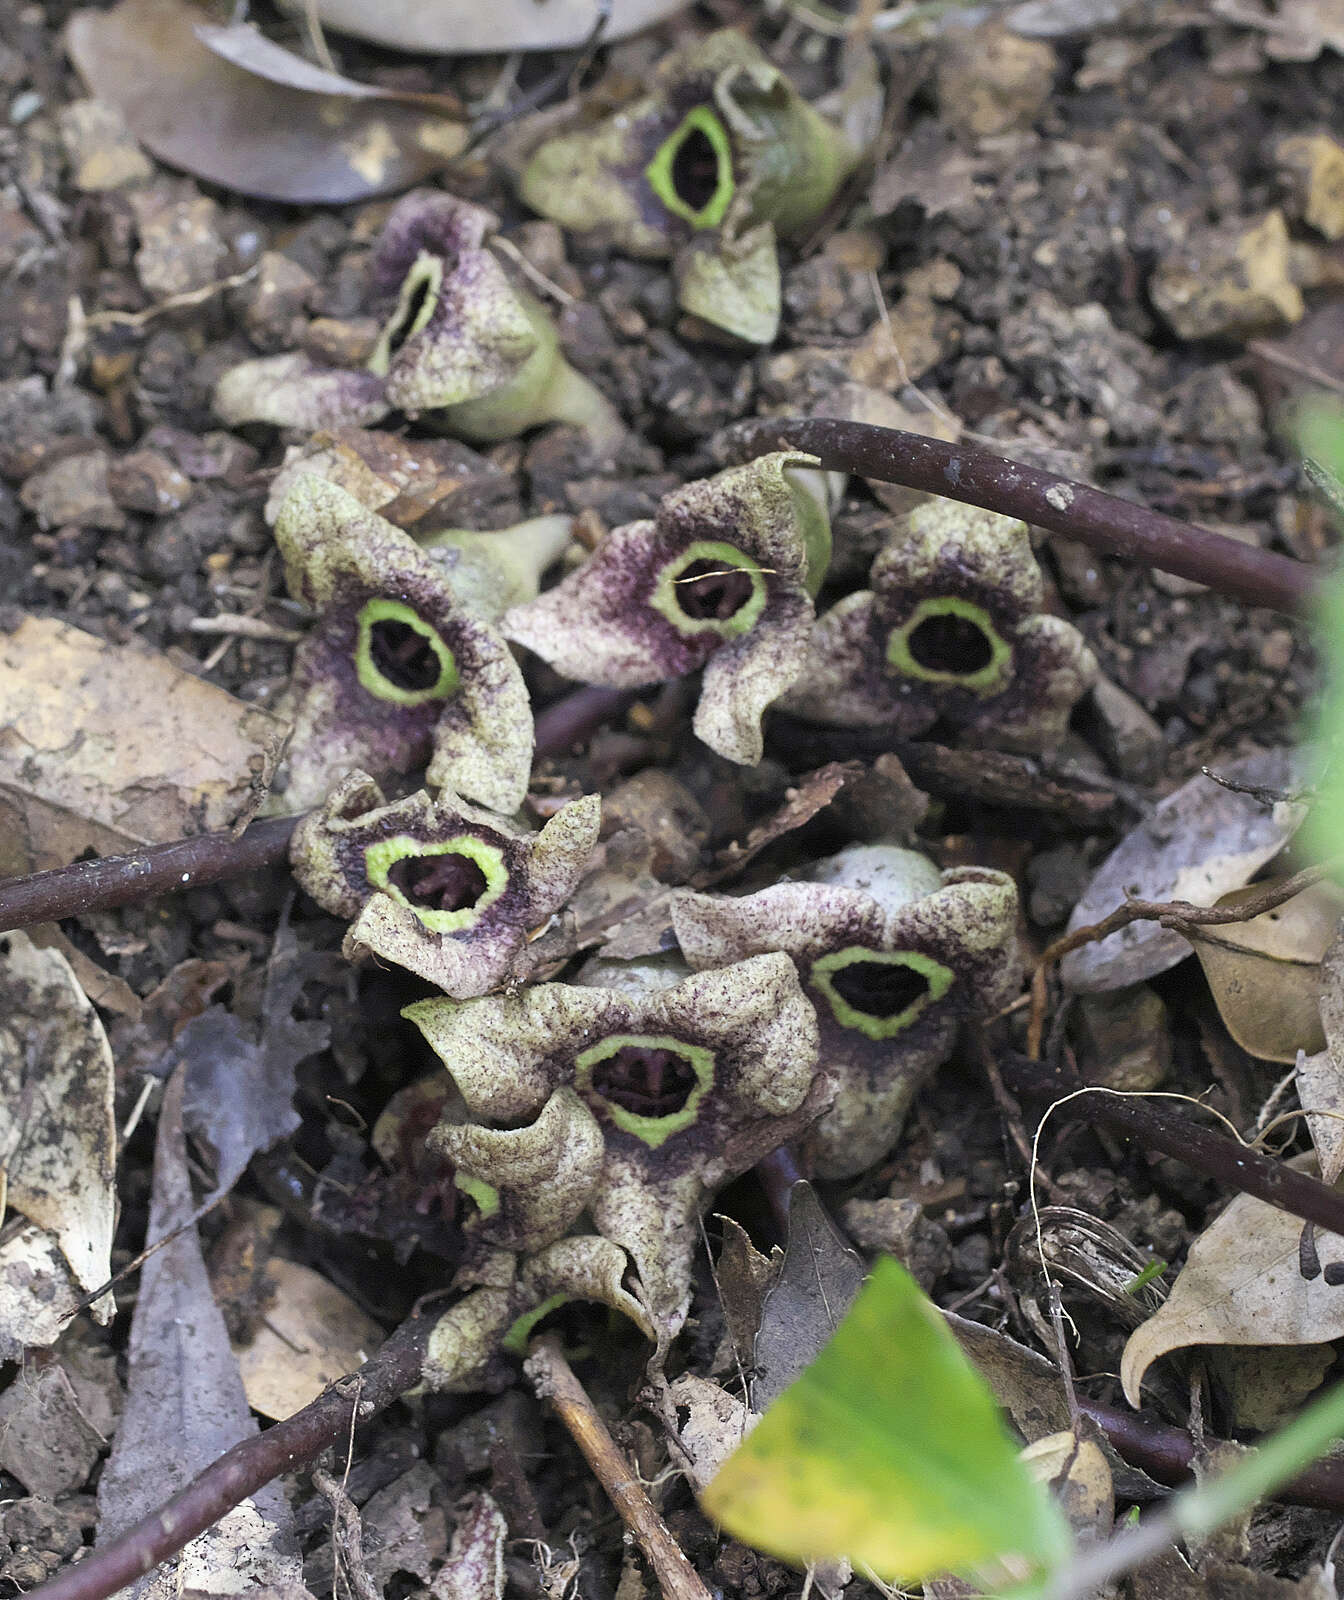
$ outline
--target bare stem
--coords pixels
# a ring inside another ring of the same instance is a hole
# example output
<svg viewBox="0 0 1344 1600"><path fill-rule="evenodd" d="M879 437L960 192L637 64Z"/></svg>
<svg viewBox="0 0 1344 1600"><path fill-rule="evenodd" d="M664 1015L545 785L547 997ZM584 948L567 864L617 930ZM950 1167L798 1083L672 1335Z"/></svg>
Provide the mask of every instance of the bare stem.
<svg viewBox="0 0 1344 1600"><path fill-rule="evenodd" d="M1091 487L977 448L868 424L821 418L764 420L743 425L735 433L753 451L790 447L817 455L825 469L844 471L966 502L1018 518L1074 540L1098 552L1137 561L1195 581L1244 604L1300 614L1308 610L1317 575L1311 565L1239 542Z"/></svg>
<svg viewBox="0 0 1344 1600"><path fill-rule="evenodd" d="M621 1453L598 1412L566 1360L554 1335L545 1335L533 1343L525 1368L539 1398L549 1400L561 1422L571 1435L647 1559L666 1600L711 1600L710 1594L643 1489L634 1469Z"/></svg>
<svg viewBox="0 0 1344 1600"><path fill-rule="evenodd" d="M433 1318L414 1318L402 1324L355 1374L339 1381L295 1415L234 1446L169 1501L107 1545L93 1551L28 1593L32 1600L104 1600L181 1551L186 1544L267 1483L284 1473L305 1466L325 1449L349 1438L353 1407L358 1425L370 1420L417 1383Z"/></svg>
<svg viewBox="0 0 1344 1600"><path fill-rule="evenodd" d="M298 817L255 821L240 836L224 831L147 847L135 852L91 860L0 883L0 930L10 930L92 911L108 909L215 882L284 860Z"/></svg>

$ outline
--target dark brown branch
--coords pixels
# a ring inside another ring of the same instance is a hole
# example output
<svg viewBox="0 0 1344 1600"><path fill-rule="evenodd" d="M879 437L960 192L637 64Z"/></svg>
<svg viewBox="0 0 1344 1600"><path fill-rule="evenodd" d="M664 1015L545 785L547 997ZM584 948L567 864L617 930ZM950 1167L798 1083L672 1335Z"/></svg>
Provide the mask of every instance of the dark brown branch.
<svg viewBox="0 0 1344 1600"><path fill-rule="evenodd" d="M763 420L738 427L735 437L757 452L790 446L819 456L824 466L974 504L1027 521L1104 553L1133 560L1198 582L1244 604L1300 614L1308 609L1317 574L1310 565L1227 538L1091 487L977 448L868 424L820 418Z"/></svg>
<svg viewBox="0 0 1344 1600"><path fill-rule="evenodd" d="M1230 1138L1202 1126L1189 1117L1175 1115L1139 1098L1061 1081L1049 1068L1007 1050L998 1058L1005 1082L1018 1095L1046 1096L1055 1101L1081 1087L1086 1093L1070 1101L1063 1114L1076 1116L1132 1139L1147 1151L1166 1155L1206 1175L1230 1191L1245 1193L1335 1234L1344 1233L1344 1195L1315 1179Z"/></svg>
<svg viewBox="0 0 1344 1600"><path fill-rule="evenodd" d="M142 901L211 883L283 861L299 817L266 819L252 824L238 837L228 832L207 834L0 882L0 932ZM588 738L598 726L623 712L636 698L634 691L581 687L555 701L537 718L535 756L557 755Z"/></svg>
<svg viewBox="0 0 1344 1600"><path fill-rule="evenodd" d="M425 1348L434 1318L412 1318L391 1334L374 1357L290 1418L234 1446L156 1512L140 1521L107 1546L97 1549L29 1592L31 1600L104 1600L180 1551L187 1543L260 1488L285 1472L305 1466L330 1446L345 1442L350 1433L352 1404L359 1424L369 1421L419 1381Z"/></svg>
<svg viewBox="0 0 1344 1600"><path fill-rule="evenodd" d="M1196 1448L1190 1435L1182 1429L1155 1421L1142 1414L1079 1397L1079 1410L1101 1428L1120 1456L1165 1485L1176 1485L1192 1476ZM1275 1500L1344 1512L1344 1459L1322 1458L1305 1469L1274 1495ZM1208 1439L1206 1445L1214 1448L1219 1441Z"/></svg>
<svg viewBox="0 0 1344 1600"><path fill-rule="evenodd" d="M131 853L87 861L0 883L0 932L55 920L93 910L103 910L205 885L284 860L297 817L267 819L251 824L240 836L224 831L148 847Z"/></svg>

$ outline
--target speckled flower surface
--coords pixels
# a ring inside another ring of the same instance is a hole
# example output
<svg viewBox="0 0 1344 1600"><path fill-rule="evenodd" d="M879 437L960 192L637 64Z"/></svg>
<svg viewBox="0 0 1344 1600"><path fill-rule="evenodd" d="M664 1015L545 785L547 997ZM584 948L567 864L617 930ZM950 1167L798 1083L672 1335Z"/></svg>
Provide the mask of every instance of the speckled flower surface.
<svg viewBox="0 0 1344 1600"><path fill-rule="evenodd" d="M428 778L505 814L520 806L529 777L533 734L530 703L520 671L502 636L459 601L439 565L406 534L324 479L299 478L278 512L275 529L290 592L319 611L318 622L296 653L289 699L296 730L289 749L285 805L295 809L321 804L332 785L354 768L379 780L429 763Z"/></svg>
<svg viewBox="0 0 1344 1600"><path fill-rule="evenodd" d="M821 1065L837 1082L835 1101L807 1137L819 1177L851 1177L879 1161L895 1143L915 1092L947 1054L962 1018L996 1009L1010 998L1020 978L1015 935L1018 899L1012 879L994 870L969 866L942 873L921 854L888 846L859 846L842 852L814 869L817 881L785 883L739 898L686 892L673 902L674 927L685 958L696 968L714 969L766 951L786 951L818 1016Z"/></svg>
<svg viewBox="0 0 1344 1600"><path fill-rule="evenodd" d="M302 351L249 359L226 371L217 382L212 402L215 415L230 427L248 423L263 423L307 432L351 426L368 427L382 419L392 409L383 378L372 372L324 365Z"/></svg>
<svg viewBox="0 0 1344 1600"><path fill-rule="evenodd" d="M352 920L343 948L350 959L372 956L412 971L457 999L477 996L521 975L517 964L530 934L563 906L581 877L598 834L601 800L593 794L566 805L535 834L473 807L445 788L435 800L422 791L390 804L367 773L353 773L338 785L323 807L300 822L289 852L297 881L325 910Z"/></svg>
<svg viewBox="0 0 1344 1600"><path fill-rule="evenodd" d="M668 680L705 668L694 724L697 737L730 760L755 764L762 756L761 714L797 677L805 662L814 609L809 586L829 558L829 520L814 458L781 451L687 485L663 498L655 518L614 529L582 567L530 604L509 610L501 623L506 636L531 648L559 672L578 681L629 688Z"/></svg>
<svg viewBox="0 0 1344 1600"><path fill-rule="evenodd" d="M934 498L904 516L872 566L869 589L850 594L816 622L804 673L782 703L793 713L828 725L885 728L904 736L918 736L941 720L991 747L1029 751L1046 749L1061 737L1073 706L1096 678L1096 660L1080 633L1070 623L1041 611L1043 584L1024 522L956 502Z"/></svg>
<svg viewBox="0 0 1344 1600"><path fill-rule="evenodd" d="M548 139L537 148L520 179L520 197L535 210L575 232L596 234L634 255L663 257L696 232L727 225L731 232L768 220L783 234L805 226L819 214L860 155L838 129L812 109L783 74L741 33L726 28L671 52L658 67L650 93L596 125Z"/></svg>
<svg viewBox="0 0 1344 1600"><path fill-rule="evenodd" d="M457 1164L458 1181L477 1201L479 1212L469 1229L480 1245L532 1251L563 1233L586 1211L600 1235L628 1252L638 1275L637 1295L663 1348L685 1321L698 1216L715 1190L809 1124L829 1100L830 1082L816 1072L817 1024L789 957L774 952L643 992L554 983L462 1003L434 999L406 1009L451 1073L468 1109L469 1122L442 1125L430 1139Z"/></svg>

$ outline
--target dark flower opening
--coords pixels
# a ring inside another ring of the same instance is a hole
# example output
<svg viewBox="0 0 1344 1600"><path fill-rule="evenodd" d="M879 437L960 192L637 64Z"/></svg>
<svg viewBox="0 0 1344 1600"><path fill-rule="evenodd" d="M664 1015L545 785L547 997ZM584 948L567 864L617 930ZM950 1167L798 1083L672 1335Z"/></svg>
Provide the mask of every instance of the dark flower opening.
<svg viewBox="0 0 1344 1600"><path fill-rule="evenodd" d="M370 630L370 653L374 665L381 674L398 689L412 694L427 693L438 685L443 675L442 660L424 633L400 620L382 619L372 623Z"/></svg>
<svg viewBox="0 0 1344 1600"><path fill-rule="evenodd" d="M403 301L398 307L394 319L387 332L386 346L388 357L395 355L418 328L429 301L436 291L431 275L417 271L408 282Z"/></svg>
<svg viewBox="0 0 1344 1600"><path fill-rule="evenodd" d="M677 601L684 614L696 620L726 621L734 616L753 598L754 586L750 575L742 569L726 566L721 562L701 559L691 562L676 580Z"/></svg>
<svg viewBox="0 0 1344 1600"><path fill-rule="evenodd" d="M709 204L718 189L720 178L718 154L706 133L699 126L688 129L675 151L670 170L673 191L690 211L699 213Z"/></svg>
<svg viewBox="0 0 1344 1600"><path fill-rule="evenodd" d="M670 1049L626 1045L594 1066L591 1080L592 1088L610 1102L636 1115L651 1117L669 1116L683 1109L698 1081L691 1063L679 1053Z"/></svg>
<svg viewBox="0 0 1344 1600"><path fill-rule="evenodd" d="M908 651L919 666L930 672L955 675L970 675L988 668L993 658L993 648L982 627L967 617L947 613L925 617L908 635Z"/></svg>
<svg viewBox="0 0 1344 1600"><path fill-rule="evenodd" d="M387 871L387 879L414 905L438 911L456 912L474 908L489 886L489 879L479 864L463 854L447 853L424 856L406 855L394 862Z"/></svg>
<svg viewBox="0 0 1344 1600"><path fill-rule="evenodd" d="M859 960L839 968L831 975L831 986L844 1002L856 1011L882 1019L898 1016L930 993L929 980L924 974L904 965Z"/></svg>

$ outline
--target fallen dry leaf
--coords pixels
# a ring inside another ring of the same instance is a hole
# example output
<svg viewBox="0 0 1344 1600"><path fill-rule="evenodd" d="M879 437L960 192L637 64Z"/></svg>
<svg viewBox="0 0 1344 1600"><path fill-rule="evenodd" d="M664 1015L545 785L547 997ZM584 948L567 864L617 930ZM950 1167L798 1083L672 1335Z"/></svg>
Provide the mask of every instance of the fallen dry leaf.
<svg viewBox="0 0 1344 1600"><path fill-rule="evenodd" d="M1161 802L1145 820L1122 840L1092 879L1069 920L1069 931L1098 922L1131 896L1154 901L1185 900L1200 906L1211 906L1220 895L1242 886L1291 839L1306 811L1299 805L1265 806L1249 795L1234 792L1201 775L1190 780ZM1073 951L1062 960L1059 973L1067 988L1079 992L1100 992L1135 984L1169 969L1191 952L1184 937L1153 922L1135 922L1104 939ZM1218 767L1225 777L1282 791L1298 787L1299 773L1292 751L1263 751Z"/></svg>
<svg viewBox="0 0 1344 1600"><path fill-rule="evenodd" d="M1318 1052L1325 1043L1320 1014L1321 964L1344 906L1344 893L1331 881L1321 881L1275 909L1243 923L1208 928L1192 940L1223 1022L1237 1043L1254 1056L1278 1062L1295 1062L1299 1051ZM1262 883L1221 896L1216 905L1233 907L1265 889Z"/></svg>
<svg viewBox="0 0 1344 1600"><path fill-rule="evenodd" d="M375 7L366 0L317 0L316 12L325 25L390 47L419 52L469 53L571 48L582 45L591 34L599 10L593 0L495 0L485 6L477 0L381 0ZM612 0L602 40L609 42L649 26L686 7L690 0ZM302 13L304 0L280 0L285 9Z"/></svg>
<svg viewBox="0 0 1344 1600"><path fill-rule="evenodd" d="M382 1329L348 1296L311 1268L274 1257L266 1270L277 1291L251 1344L234 1349L250 1407L273 1420L285 1419L317 1397L328 1384L354 1370L383 1342Z"/></svg>
<svg viewBox="0 0 1344 1600"><path fill-rule="evenodd" d="M136 138L162 161L244 194L295 203L341 203L407 188L438 170L465 148L468 135L464 125L411 106L286 86L239 67L208 48L195 33L201 14L182 0L123 0L109 11L83 7L72 16L66 32L67 51L92 93L120 109Z"/></svg>
<svg viewBox="0 0 1344 1600"><path fill-rule="evenodd" d="M115 1188L114 1062L102 1024L60 952L37 949L23 933L12 932L0 939L0 1195L8 1206L50 1233L79 1285L90 1291L108 1280L116 1204ZM109 1295L94 1307L101 1321L109 1320L114 1308ZM18 1329L3 1328L5 1336L18 1337Z"/></svg>
<svg viewBox="0 0 1344 1600"><path fill-rule="evenodd" d="M18 875L68 863L88 847L103 854L230 827L249 814L266 790L289 728L283 721L176 666L165 656L137 644L116 646L54 619L26 617L15 630L0 637L0 875Z"/></svg>
<svg viewBox="0 0 1344 1600"><path fill-rule="evenodd" d="M169 1241L145 1260L130 1334L126 1410L98 1485L99 1543L104 1545L153 1510L231 1446L256 1433L221 1313L213 1300L196 1230L186 1223L194 1210L182 1123L183 1070L169 1080L159 1117L148 1239ZM134 1592L162 1600L192 1589L228 1594L255 1587L296 1583L300 1574L288 1504L280 1483L272 1482L235 1507Z"/></svg>
<svg viewBox="0 0 1344 1600"><path fill-rule="evenodd" d="M1192 1244L1186 1262L1163 1306L1129 1337L1120 1367L1124 1391L1131 1404L1138 1407L1143 1376L1153 1361L1170 1351L1194 1345L1316 1345L1344 1336L1344 1296L1321 1275L1306 1280L1298 1269L1302 1221L1247 1195L1239 1195ZM1315 1242L1322 1263L1344 1260L1344 1237L1318 1231ZM1302 1167L1301 1157L1291 1164Z"/></svg>

